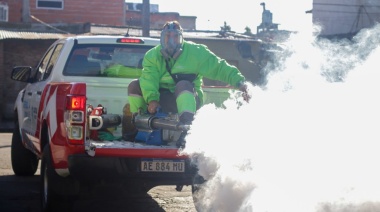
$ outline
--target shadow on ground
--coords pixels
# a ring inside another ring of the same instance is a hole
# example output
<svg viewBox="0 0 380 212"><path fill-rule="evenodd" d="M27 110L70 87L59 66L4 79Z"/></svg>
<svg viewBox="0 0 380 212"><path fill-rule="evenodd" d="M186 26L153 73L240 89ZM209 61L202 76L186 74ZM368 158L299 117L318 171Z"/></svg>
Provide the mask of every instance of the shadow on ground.
<svg viewBox="0 0 380 212"><path fill-rule="evenodd" d="M114 186L94 186L94 187L82 193L75 199L70 207L58 201L55 203L57 212L63 211L66 212L70 211L77 212L81 212L85 211L96 212L110 211L114 212L139 211L164 211L152 197L148 194L130 194ZM4 176L0 176L0 212L41 212L40 201L40 194L39 190L40 176L36 175L31 177L20 177L12 175L8 175Z"/></svg>

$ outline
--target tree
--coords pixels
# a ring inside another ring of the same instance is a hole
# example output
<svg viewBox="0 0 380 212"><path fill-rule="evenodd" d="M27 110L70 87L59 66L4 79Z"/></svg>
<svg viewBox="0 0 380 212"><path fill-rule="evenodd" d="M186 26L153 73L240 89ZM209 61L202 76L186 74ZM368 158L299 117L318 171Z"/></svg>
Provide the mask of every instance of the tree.
<svg viewBox="0 0 380 212"><path fill-rule="evenodd" d="M231 27L228 25L227 24L225 20L224 22L224 26L221 26L221 31L226 31L224 32L231 31Z"/></svg>
<svg viewBox="0 0 380 212"><path fill-rule="evenodd" d="M221 36L225 37L226 36L226 32L227 32L231 31L231 27L228 25L227 24L225 20L224 22L224 26L219 27L221 28L221 29L219 33Z"/></svg>
<svg viewBox="0 0 380 212"><path fill-rule="evenodd" d="M244 35L249 35L249 36L253 35L251 29L247 26L246 25Z"/></svg>

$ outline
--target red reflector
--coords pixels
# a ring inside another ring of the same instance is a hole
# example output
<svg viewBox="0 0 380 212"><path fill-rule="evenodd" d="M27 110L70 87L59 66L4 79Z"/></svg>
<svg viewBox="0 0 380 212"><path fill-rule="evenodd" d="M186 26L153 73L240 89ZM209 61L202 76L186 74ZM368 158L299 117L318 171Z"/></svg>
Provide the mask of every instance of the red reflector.
<svg viewBox="0 0 380 212"><path fill-rule="evenodd" d="M84 144L84 140L83 139L79 140L74 140L70 139L68 140L70 144L79 145L80 145Z"/></svg>
<svg viewBox="0 0 380 212"><path fill-rule="evenodd" d="M118 41L116 42L121 43L139 43L143 44L145 42L141 39L129 38L120 38L116 40Z"/></svg>
<svg viewBox="0 0 380 212"><path fill-rule="evenodd" d="M68 96L67 103L67 109L70 110L84 110L85 108L86 97L84 96Z"/></svg>

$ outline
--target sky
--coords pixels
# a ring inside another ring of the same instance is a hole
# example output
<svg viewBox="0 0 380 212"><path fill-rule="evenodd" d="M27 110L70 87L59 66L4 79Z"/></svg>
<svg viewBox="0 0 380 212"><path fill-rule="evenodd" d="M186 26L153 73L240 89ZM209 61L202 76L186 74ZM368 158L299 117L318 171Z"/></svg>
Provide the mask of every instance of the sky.
<svg viewBox="0 0 380 212"><path fill-rule="evenodd" d="M267 10L271 11L273 15L273 23L280 24L278 29L283 30L298 31L304 27L308 27L312 25L312 14L306 14L305 11L312 9L312 0L290 0L286 1L266 0L237 0L231 1L209 0L150 0L150 4L159 4L159 12L177 12L182 16L197 16L196 23L197 30L220 30L220 27L224 25L224 21L230 26L232 31L241 32L245 32L245 28L248 26L255 34L256 28L261 22L261 17L263 8L260 4L261 2L265 2ZM126 2L142 3L142 0L127 0Z"/></svg>

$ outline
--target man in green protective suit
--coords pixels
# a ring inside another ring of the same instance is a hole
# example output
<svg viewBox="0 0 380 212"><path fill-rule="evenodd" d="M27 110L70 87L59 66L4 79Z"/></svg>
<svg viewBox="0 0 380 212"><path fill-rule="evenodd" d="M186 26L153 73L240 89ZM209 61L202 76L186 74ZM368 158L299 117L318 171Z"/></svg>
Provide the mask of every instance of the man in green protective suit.
<svg viewBox="0 0 380 212"><path fill-rule="evenodd" d="M246 101L250 99L247 90L245 78L236 67L229 64L209 50L205 45L199 44L184 40L182 34L182 28L177 21L171 21L164 24L161 34L161 44L148 51L144 57L142 74L138 80L131 82L128 88L128 98L130 105L130 111L135 114L140 108L143 112L147 111L152 114L156 113L159 107L165 112L174 112L179 114L179 121L185 124L191 124L196 111L203 103L203 92L201 86L203 77L224 82L229 84L242 91Z"/></svg>

